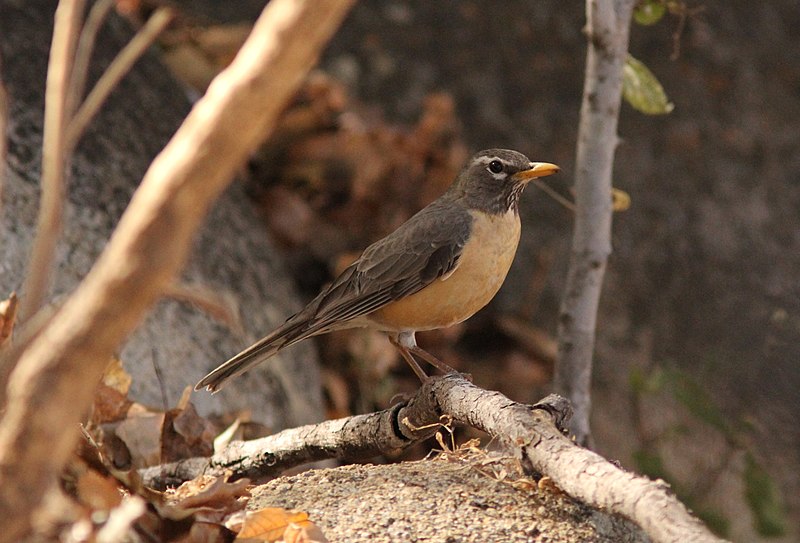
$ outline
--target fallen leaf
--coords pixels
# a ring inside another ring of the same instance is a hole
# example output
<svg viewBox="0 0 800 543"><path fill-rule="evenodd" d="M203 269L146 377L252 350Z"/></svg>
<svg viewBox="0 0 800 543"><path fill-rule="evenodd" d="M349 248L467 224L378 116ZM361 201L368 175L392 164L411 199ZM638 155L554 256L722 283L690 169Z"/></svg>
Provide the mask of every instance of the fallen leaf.
<svg viewBox="0 0 800 543"><path fill-rule="evenodd" d="M135 403L129 411L129 417L122 421L117 425L114 433L126 446L130 453L133 465L139 468L161 464L162 435L165 418L165 413L141 412L134 412L136 407Z"/></svg>
<svg viewBox="0 0 800 543"><path fill-rule="evenodd" d="M310 521L301 524L291 523L286 529L283 535L283 539L284 543L328 543L327 539L324 535L320 528Z"/></svg>
<svg viewBox="0 0 800 543"><path fill-rule="evenodd" d="M213 453L213 442L216 430L211 423L199 415L191 402L179 402L185 403L185 407L170 410L166 413L163 428L161 448L162 462L166 463L192 457L209 456Z"/></svg>
<svg viewBox="0 0 800 543"><path fill-rule="evenodd" d="M246 512L244 516L240 515L233 516L224 524L231 530L238 533L236 540L254 539L259 541L274 542L281 540L300 543L314 541L327 542L319 529L309 520L306 512L288 510L281 508L265 508L259 510ZM287 534L293 539L288 539Z"/></svg>
<svg viewBox="0 0 800 543"><path fill-rule="evenodd" d="M224 477L214 477L202 475L192 480L184 483L173 491L166 493L165 497L172 506L188 511L192 511L201 508L225 509L227 512L241 508L237 505L239 498L249 496L248 488L250 483L248 479L240 479L234 482L227 482Z"/></svg>
<svg viewBox="0 0 800 543"><path fill-rule="evenodd" d="M13 331L18 303L18 299L16 293L12 292L6 300L0 301L0 347L10 338Z"/></svg>
<svg viewBox="0 0 800 543"><path fill-rule="evenodd" d="M75 488L77 497L81 503L92 509L109 510L120 505L123 496L117 481L112 478L106 477L93 470L88 470L79 475L75 483Z"/></svg>
<svg viewBox="0 0 800 543"><path fill-rule="evenodd" d="M625 211L629 209L631 204L631 198L629 194L623 190L612 187L612 205L613 211L618 212Z"/></svg>

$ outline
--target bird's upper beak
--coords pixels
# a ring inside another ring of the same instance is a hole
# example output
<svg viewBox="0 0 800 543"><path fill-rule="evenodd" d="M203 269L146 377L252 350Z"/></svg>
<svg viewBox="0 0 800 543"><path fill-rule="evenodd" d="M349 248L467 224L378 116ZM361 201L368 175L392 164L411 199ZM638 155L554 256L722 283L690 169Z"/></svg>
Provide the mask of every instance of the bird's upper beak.
<svg viewBox="0 0 800 543"><path fill-rule="evenodd" d="M517 181L521 181L526 182L536 178L548 176L559 172L560 168L555 164L543 162L531 162L529 168L518 172L512 176Z"/></svg>

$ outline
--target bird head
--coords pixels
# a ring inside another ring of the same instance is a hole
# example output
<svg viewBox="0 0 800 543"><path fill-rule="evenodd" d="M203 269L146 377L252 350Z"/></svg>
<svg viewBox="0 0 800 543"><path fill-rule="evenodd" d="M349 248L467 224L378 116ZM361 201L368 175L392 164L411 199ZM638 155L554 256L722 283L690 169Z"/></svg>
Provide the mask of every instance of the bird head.
<svg viewBox="0 0 800 543"><path fill-rule="evenodd" d="M489 213L504 213L517 210L519 197L526 184L534 179L551 175L559 171L559 167L551 163L530 161L526 156L516 151L501 149L490 149L479 152L473 156L459 174L451 190L458 198L463 198L468 207Z"/></svg>

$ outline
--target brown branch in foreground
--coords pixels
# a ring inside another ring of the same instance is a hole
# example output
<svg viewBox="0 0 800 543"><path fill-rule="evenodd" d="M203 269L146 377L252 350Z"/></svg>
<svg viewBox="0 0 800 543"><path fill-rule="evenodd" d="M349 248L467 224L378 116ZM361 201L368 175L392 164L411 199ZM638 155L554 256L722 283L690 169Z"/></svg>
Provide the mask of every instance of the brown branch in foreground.
<svg viewBox="0 0 800 543"><path fill-rule="evenodd" d="M499 393L480 389L458 374L429 379L409 401L383 411L286 430L273 436L246 442L235 442L211 458L195 458L142 470L145 484L158 487L180 483L202 474L219 475L232 472L234 477L262 478L274 476L286 469L307 462L331 458L361 459L406 447L436 431L442 413L452 418L453 422L472 426L500 439L515 450L527 468L551 478L555 484L571 496L599 509L623 516L635 522L656 542L721 542L677 500L663 481L654 481L623 470L595 453L580 447L563 435L560 429L571 417L571 407L563 397L552 395L533 406L516 403Z"/></svg>
<svg viewBox="0 0 800 543"><path fill-rule="evenodd" d="M588 44L583 95L578 133L575 184L576 214L568 273L559 314L558 338L559 356L554 379L554 389L572 402L575 412L571 425L572 433L581 445L591 445L589 420L591 405L590 387L597 315L602 284L608 257L611 252L612 192L611 180L614 154L618 142L617 128L622 92L622 71L627 54L629 30L634 0L586 0L587 25L586 32Z"/></svg>
<svg viewBox="0 0 800 543"><path fill-rule="evenodd" d="M144 316L182 266L188 254L191 240L210 206L246 158L271 131L279 114L297 89L354 0L273 0L268 4L234 62L217 77L146 174L104 252L90 273L23 353L9 379L6 411L0 425L0 518L4 519L0 542L17 541L30 529L31 515L69 457L77 440L79 419L88 410L95 387L111 354Z"/></svg>

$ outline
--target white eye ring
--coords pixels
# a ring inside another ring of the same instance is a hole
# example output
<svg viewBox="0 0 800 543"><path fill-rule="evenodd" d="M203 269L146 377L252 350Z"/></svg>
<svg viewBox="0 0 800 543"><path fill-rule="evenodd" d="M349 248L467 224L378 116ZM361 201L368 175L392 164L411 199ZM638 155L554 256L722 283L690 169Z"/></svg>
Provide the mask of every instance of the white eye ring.
<svg viewBox="0 0 800 543"><path fill-rule="evenodd" d="M502 162L497 159L493 159L489 164L487 168L492 174L498 174L503 172L504 166Z"/></svg>

